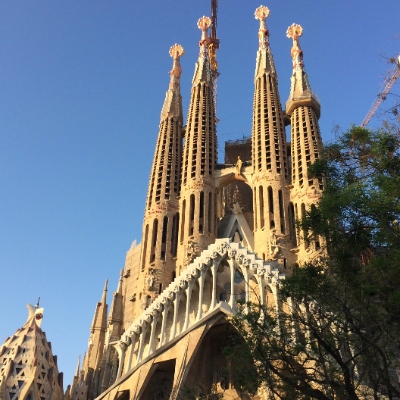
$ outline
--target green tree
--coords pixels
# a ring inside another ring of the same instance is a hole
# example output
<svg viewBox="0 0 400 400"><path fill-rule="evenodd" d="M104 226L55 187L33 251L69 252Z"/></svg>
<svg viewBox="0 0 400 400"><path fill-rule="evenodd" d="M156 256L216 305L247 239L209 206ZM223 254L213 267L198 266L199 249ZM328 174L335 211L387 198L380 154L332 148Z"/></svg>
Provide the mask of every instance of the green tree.
<svg viewBox="0 0 400 400"><path fill-rule="evenodd" d="M376 132L354 126L325 148L323 157L310 168L309 173L326 179L326 187L320 202L308 212L304 220L298 222L300 228L309 235L306 240L312 240L314 236L323 235L326 239L327 257L295 268L293 275L282 282L280 291L282 310L279 314L255 304L244 304L232 321L245 340L245 345L239 344L226 349L228 357L239 359L242 352L251 353L256 365L258 377L272 398L291 399L400 399L400 338L399 334L400 310L400 127L387 125Z"/></svg>

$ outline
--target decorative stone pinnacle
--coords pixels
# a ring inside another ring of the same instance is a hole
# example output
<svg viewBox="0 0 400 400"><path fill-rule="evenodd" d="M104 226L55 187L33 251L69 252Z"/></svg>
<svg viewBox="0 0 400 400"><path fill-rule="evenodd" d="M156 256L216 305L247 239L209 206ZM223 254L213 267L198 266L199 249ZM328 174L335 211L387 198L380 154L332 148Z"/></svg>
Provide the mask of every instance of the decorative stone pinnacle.
<svg viewBox="0 0 400 400"><path fill-rule="evenodd" d="M255 12L255 19L259 20L260 21L265 21L265 20L269 15L269 10L266 6L262 6L262 5L256 9Z"/></svg>
<svg viewBox="0 0 400 400"><path fill-rule="evenodd" d="M261 6L256 9L255 14L255 19L260 21L260 26L258 34L259 38L259 46L260 48L264 48L268 46L268 38L269 34L268 30L266 26L266 19L269 15L269 9L265 6Z"/></svg>
<svg viewBox="0 0 400 400"><path fill-rule="evenodd" d="M180 56L181 58L185 54L184 50L182 46L178 44L174 44L170 49L169 53L170 55L173 59L173 66L171 72L170 70L171 81L171 85L173 85L175 79L179 79L180 78L182 73L182 69L180 65Z"/></svg>
<svg viewBox="0 0 400 400"><path fill-rule="evenodd" d="M184 55L185 54L184 50L182 46L178 44L174 44L170 49L169 53L170 55L174 60Z"/></svg>
<svg viewBox="0 0 400 400"><path fill-rule="evenodd" d="M212 24L212 22L210 18L206 16L204 16L199 19L197 24L198 28L202 31L202 35L201 40L199 44L200 48L201 47L205 45L208 45L208 36L207 32L208 28L210 28Z"/></svg>
<svg viewBox="0 0 400 400"><path fill-rule="evenodd" d="M303 52L302 52L298 38L302 35L303 31L303 28L298 24L292 24L287 30L286 35L288 38L292 38L293 40L293 46L291 50L291 54L293 62L293 70L294 70L298 67L302 68L304 66L303 59Z"/></svg>
<svg viewBox="0 0 400 400"><path fill-rule="evenodd" d="M292 25L288 27L286 34L288 38L293 38L291 39L297 40L298 37L302 36L303 30L303 28L298 24L293 23Z"/></svg>

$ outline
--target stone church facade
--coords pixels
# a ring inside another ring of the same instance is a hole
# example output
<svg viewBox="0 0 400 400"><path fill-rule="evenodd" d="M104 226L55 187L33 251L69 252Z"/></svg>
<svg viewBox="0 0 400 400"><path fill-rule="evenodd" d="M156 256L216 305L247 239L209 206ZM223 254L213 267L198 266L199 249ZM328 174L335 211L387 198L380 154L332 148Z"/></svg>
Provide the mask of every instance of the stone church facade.
<svg viewBox="0 0 400 400"><path fill-rule="evenodd" d="M201 384L205 392L219 394L227 399L239 398L233 382L221 372L227 364L221 350L227 337L234 332L227 319L236 309L238 300L255 301L279 309L278 293L281 280L291 273L291 266L319 257L323 251L323 239L307 242L295 224L318 200L323 190L323 182L308 176L307 166L321 156L322 144L318 121L320 114L320 102L312 90L305 69L299 40L303 28L294 24L288 28L287 35L293 42L291 53L293 68L289 97L283 110L278 90L278 79L270 44L266 20L270 11L262 5L254 14L259 23L251 138L226 143L225 164L217 163L217 119L215 114L214 73L208 32L212 21L206 16L197 21L201 34L198 59L193 77L189 109L184 123L180 89L182 46L174 44L169 51L173 61L169 85L161 112L159 131L150 176L140 245L134 242L127 253L125 268L121 271L117 290L113 294L109 312L106 297L108 286L106 282L101 300L97 305L90 331L88 350L64 398L70 400L111 399L176 399L184 388ZM2 371L0 389L8 380ZM285 127L290 125L290 138L287 142ZM254 398L269 398L261 392ZM29 399L20 395L17 400Z"/></svg>

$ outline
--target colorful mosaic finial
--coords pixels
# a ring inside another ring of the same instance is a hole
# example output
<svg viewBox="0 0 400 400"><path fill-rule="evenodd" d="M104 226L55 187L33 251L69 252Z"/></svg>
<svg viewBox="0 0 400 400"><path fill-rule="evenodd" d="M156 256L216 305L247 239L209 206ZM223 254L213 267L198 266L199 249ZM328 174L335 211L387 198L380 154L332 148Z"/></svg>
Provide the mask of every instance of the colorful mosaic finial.
<svg viewBox="0 0 400 400"><path fill-rule="evenodd" d="M264 48L268 46L268 42L269 32L266 26L266 19L269 15L269 9L265 6L261 6L256 9L255 14L255 19L260 21L260 26L258 34L259 38L259 46L260 48Z"/></svg>
<svg viewBox="0 0 400 400"><path fill-rule="evenodd" d="M179 58L185 54L184 50L182 46L178 44L174 44L170 49L169 53L170 55L174 60Z"/></svg>
<svg viewBox="0 0 400 400"><path fill-rule="evenodd" d="M202 36L200 41L199 44L200 47L205 46L209 47L208 46L209 39L208 34L208 28L210 28L212 24L212 22L210 18L206 16L204 16L199 19L197 24L198 28L202 31Z"/></svg>
<svg viewBox="0 0 400 400"><path fill-rule="evenodd" d="M298 67L302 68L304 66L303 59L303 52L302 52L298 38L302 35L303 31L303 28L298 24L293 24L287 29L286 36L289 38L293 39L293 46L291 50L291 54L293 62L293 70L294 70Z"/></svg>
<svg viewBox="0 0 400 400"><path fill-rule="evenodd" d="M182 46L178 44L174 44L170 49L169 52L170 56L174 59L173 64L172 71L171 69L170 73L171 78L179 79L180 78L182 73L182 69L180 65L180 56L181 58L185 54L184 50ZM172 80L174 79L171 79L171 84L173 84Z"/></svg>

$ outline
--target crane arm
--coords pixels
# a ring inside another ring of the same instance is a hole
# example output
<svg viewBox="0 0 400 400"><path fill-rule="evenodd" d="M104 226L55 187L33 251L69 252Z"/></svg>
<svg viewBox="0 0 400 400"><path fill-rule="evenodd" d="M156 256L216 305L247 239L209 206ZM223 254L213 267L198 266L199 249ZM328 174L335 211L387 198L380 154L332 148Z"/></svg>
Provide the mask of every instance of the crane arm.
<svg viewBox="0 0 400 400"><path fill-rule="evenodd" d="M377 98L372 105L369 111L363 121L360 127L366 127L369 122L379 107L383 100L385 100L388 93L395 82L400 75L400 56L399 56L396 63L397 65L390 71L388 79L383 91L379 94Z"/></svg>

